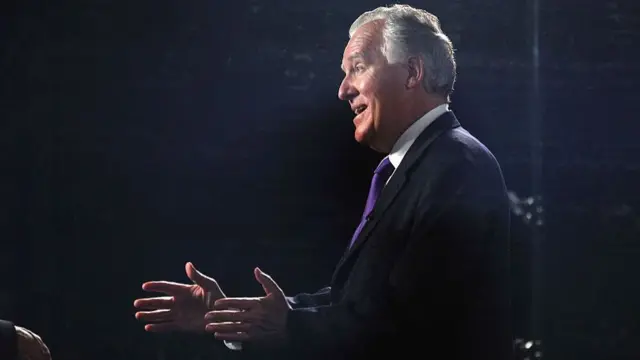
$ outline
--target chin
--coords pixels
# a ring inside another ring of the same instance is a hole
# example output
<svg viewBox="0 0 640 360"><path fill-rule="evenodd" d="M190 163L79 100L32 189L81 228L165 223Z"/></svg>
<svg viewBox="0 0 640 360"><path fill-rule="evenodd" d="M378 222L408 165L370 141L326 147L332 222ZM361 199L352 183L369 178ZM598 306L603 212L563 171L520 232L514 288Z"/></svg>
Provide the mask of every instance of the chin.
<svg viewBox="0 0 640 360"><path fill-rule="evenodd" d="M359 143L365 145L369 145L370 132L366 129L362 129L358 127L356 127L354 134L354 139Z"/></svg>

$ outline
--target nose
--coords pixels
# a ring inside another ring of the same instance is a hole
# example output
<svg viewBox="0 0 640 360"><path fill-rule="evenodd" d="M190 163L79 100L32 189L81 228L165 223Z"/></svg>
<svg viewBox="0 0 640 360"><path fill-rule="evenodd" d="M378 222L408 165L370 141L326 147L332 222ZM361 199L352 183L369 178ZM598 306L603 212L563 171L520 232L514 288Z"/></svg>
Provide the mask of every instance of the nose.
<svg viewBox="0 0 640 360"><path fill-rule="evenodd" d="M345 100L345 101L349 100L353 98L357 95L357 91L353 85L351 83L348 77L345 77L341 83L339 88L338 91L338 98L341 100Z"/></svg>

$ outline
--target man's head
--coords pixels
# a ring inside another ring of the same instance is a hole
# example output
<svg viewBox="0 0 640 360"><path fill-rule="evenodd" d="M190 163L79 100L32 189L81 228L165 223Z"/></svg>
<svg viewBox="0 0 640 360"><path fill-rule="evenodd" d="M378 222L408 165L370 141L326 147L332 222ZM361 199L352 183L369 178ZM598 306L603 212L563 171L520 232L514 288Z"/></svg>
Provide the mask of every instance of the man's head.
<svg viewBox="0 0 640 360"><path fill-rule="evenodd" d="M20 326L15 326L15 329L17 337L17 360L51 360L51 355L48 348L39 335L28 329Z"/></svg>
<svg viewBox="0 0 640 360"><path fill-rule="evenodd" d="M423 10L416 9L406 5L395 5L388 7L382 7L366 12L356 19L349 29L349 40L343 55L342 66L345 76L340 86L338 94L340 99L349 101L351 107L357 115L354 120L356 140L380 152L389 152L397 139L411 123L436 106L448 102L454 86L456 75L456 67L452 43L442 31L437 17Z"/></svg>

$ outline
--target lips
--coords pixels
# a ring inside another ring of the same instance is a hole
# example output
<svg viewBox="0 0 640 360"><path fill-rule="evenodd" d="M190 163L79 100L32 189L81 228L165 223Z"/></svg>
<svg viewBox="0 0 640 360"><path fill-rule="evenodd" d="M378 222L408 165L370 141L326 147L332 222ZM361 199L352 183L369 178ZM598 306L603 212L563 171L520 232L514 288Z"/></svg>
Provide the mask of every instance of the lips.
<svg viewBox="0 0 640 360"><path fill-rule="evenodd" d="M357 128L360 124L364 119L364 115L366 108L358 112L357 113L353 120L353 123Z"/></svg>

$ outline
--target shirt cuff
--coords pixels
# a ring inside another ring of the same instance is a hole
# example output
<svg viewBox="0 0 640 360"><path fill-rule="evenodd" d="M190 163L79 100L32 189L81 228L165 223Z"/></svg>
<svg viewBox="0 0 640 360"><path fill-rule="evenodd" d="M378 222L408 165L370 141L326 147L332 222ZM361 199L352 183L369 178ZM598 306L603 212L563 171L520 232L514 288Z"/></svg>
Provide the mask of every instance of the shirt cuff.
<svg viewBox="0 0 640 360"><path fill-rule="evenodd" d="M228 341L224 340L224 345L229 349L234 351L238 351L242 350L242 342L236 341Z"/></svg>

